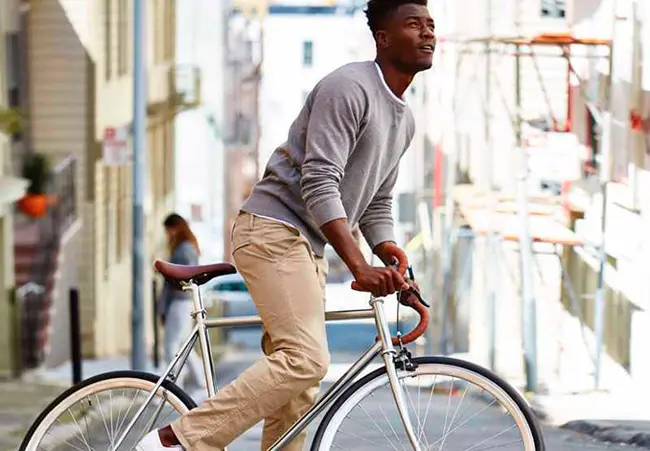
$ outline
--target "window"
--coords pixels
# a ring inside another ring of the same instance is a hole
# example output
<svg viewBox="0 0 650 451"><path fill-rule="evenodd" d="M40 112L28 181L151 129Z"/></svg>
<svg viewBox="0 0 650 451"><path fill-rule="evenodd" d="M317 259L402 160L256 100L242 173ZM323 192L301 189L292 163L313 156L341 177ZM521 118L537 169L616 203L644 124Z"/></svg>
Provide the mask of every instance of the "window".
<svg viewBox="0 0 650 451"><path fill-rule="evenodd" d="M112 199L111 193L112 185L112 168L104 165L104 178L103 182L104 196L104 280L108 280L110 275L110 267L112 259L112 245L113 241L112 236L114 232L113 221L114 213L111 205Z"/></svg>
<svg viewBox="0 0 650 451"><path fill-rule="evenodd" d="M313 63L313 42L311 41L304 41L303 44L303 66L307 67L311 67Z"/></svg>
<svg viewBox="0 0 650 451"><path fill-rule="evenodd" d="M127 169L126 165L121 167L117 168L117 187L116 218L116 231L117 235L116 240L116 258L117 262L121 262L126 250L125 237L127 232L125 222L126 196L127 178Z"/></svg>
<svg viewBox="0 0 650 451"><path fill-rule="evenodd" d="M154 38L154 57L156 63L162 63L170 59L172 54L175 36L173 29L174 15L174 2L169 0L153 0L154 9L152 12Z"/></svg>
<svg viewBox="0 0 650 451"><path fill-rule="evenodd" d="M166 0L166 30L164 31L164 35L166 39L165 48L165 59L169 61L173 61L174 57L175 49L175 25L176 5L175 0Z"/></svg>
<svg viewBox="0 0 650 451"><path fill-rule="evenodd" d="M588 108L586 112L587 116L587 145L590 149L589 157L585 164L584 175L597 173L599 168L598 161L601 146L599 133L598 128L599 130L598 124L590 110Z"/></svg>
<svg viewBox="0 0 650 451"><path fill-rule="evenodd" d="M540 13L542 17L551 18L564 18L566 13L566 0L541 0L541 9Z"/></svg>
<svg viewBox="0 0 650 451"><path fill-rule="evenodd" d="M104 32L105 46L105 76L106 80L110 80L112 73L112 4L112 0L104 0L104 24L105 28Z"/></svg>
<svg viewBox="0 0 650 451"><path fill-rule="evenodd" d="M129 47L128 43L131 42L130 36L129 17L129 0L118 0L118 74L121 76L126 75L129 69Z"/></svg>

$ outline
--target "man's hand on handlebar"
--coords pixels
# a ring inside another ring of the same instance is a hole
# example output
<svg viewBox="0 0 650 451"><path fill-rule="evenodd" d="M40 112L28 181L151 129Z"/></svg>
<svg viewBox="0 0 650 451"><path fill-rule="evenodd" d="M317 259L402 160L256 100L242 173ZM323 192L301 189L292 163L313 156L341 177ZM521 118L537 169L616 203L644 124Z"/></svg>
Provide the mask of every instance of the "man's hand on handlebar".
<svg viewBox="0 0 650 451"><path fill-rule="evenodd" d="M395 266L400 275L404 275L409 265L408 258L405 252L392 241L385 241L375 246L373 253L379 257L386 266Z"/></svg>
<svg viewBox="0 0 650 451"><path fill-rule="evenodd" d="M402 275L393 267L374 267L369 265L361 266L361 267L354 272L355 281L352 284L352 289L359 291L369 292L378 297L382 297L387 296L401 290L408 290L410 286Z"/></svg>

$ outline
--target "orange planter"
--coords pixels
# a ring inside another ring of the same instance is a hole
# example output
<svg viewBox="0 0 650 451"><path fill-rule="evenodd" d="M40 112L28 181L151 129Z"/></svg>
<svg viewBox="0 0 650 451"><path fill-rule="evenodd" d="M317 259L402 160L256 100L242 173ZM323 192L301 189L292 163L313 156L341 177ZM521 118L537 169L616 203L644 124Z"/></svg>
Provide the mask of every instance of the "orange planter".
<svg viewBox="0 0 650 451"><path fill-rule="evenodd" d="M37 219L43 217L47 211L48 206L53 205L56 201L56 197L45 194L27 194L18 201L18 206L23 213L32 218Z"/></svg>

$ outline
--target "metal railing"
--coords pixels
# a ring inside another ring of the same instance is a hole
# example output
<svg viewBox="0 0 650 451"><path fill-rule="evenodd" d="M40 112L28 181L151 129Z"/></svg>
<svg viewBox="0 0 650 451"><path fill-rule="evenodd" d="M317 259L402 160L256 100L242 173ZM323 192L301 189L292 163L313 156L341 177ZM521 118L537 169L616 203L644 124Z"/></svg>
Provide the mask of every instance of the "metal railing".
<svg viewBox="0 0 650 451"><path fill-rule="evenodd" d="M30 281L26 286L21 287L19 297L22 298L20 316L22 367L26 369L37 367L43 362L49 339L49 333L53 303L54 275L63 235L78 217L76 194L76 158L72 155L67 155L61 158L56 158L47 192L52 201L45 216L38 220L38 242L33 251L33 260Z"/></svg>

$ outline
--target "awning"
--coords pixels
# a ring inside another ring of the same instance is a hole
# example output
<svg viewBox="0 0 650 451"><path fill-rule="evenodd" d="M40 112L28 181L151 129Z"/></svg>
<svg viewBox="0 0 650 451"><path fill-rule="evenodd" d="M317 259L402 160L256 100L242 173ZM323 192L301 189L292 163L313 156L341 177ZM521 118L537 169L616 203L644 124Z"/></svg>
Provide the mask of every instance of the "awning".
<svg viewBox="0 0 650 451"><path fill-rule="evenodd" d="M11 176L4 176L0 175L0 206L11 204L19 200L24 196L29 185L29 181L25 179Z"/></svg>

